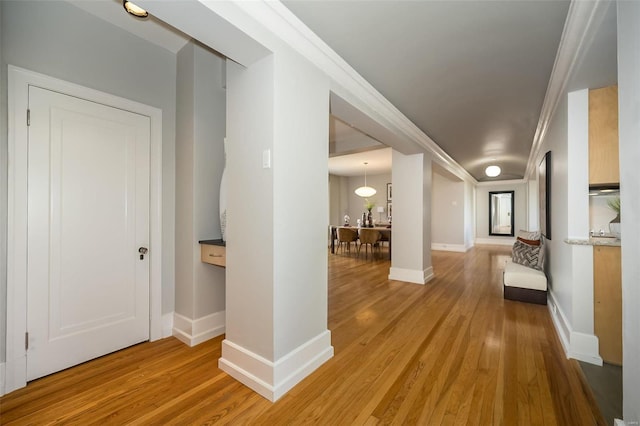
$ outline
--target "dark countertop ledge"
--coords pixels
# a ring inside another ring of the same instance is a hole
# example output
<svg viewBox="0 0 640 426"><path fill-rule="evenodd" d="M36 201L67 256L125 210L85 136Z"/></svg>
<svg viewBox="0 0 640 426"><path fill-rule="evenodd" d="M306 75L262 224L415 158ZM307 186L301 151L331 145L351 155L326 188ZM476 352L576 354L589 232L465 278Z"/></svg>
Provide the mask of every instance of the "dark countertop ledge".
<svg viewBox="0 0 640 426"><path fill-rule="evenodd" d="M200 240L199 242L200 244L211 245L222 246L226 246L226 241L224 241L221 239L213 239L209 240Z"/></svg>

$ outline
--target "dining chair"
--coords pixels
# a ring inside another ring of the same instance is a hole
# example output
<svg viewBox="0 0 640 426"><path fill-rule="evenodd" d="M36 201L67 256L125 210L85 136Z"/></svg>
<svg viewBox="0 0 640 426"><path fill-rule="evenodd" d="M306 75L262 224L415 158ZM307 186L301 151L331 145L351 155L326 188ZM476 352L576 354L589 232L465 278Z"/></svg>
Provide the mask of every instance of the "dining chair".
<svg viewBox="0 0 640 426"><path fill-rule="evenodd" d="M344 251L343 244L346 244L348 252L350 253L351 242L357 244L358 234L356 230L350 228L338 227L337 230L338 248Z"/></svg>
<svg viewBox="0 0 640 426"><path fill-rule="evenodd" d="M371 245L372 249L372 257L374 253L374 248L378 243L380 241L381 235L380 231L372 229L362 228L359 232L359 237L360 243L358 247L358 257L360 252L361 247L364 243L365 247L365 260L368 256L368 245Z"/></svg>

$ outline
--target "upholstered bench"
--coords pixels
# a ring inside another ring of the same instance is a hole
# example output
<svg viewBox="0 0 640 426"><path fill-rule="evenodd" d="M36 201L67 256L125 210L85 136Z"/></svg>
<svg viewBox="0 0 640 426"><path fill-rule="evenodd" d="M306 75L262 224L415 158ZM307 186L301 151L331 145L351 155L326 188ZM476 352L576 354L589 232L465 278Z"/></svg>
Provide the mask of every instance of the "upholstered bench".
<svg viewBox="0 0 640 426"><path fill-rule="evenodd" d="M508 260L505 265L503 275L504 297L506 299L546 305L547 303L547 278L543 271L528 267Z"/></svg>

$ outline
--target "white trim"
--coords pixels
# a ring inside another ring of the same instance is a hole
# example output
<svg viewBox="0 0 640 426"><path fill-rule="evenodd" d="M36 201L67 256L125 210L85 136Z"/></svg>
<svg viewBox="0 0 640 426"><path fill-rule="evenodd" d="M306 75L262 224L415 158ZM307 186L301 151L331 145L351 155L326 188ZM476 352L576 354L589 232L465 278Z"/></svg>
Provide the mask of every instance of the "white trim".
<svg viewBox="0 0 640 426"><path fill-rule="evenodd" d="M274 363L226 339L222 343L222 356L219 360L219 368L272 402L276 401L302 380L331 358L334 352L331 343L331 332L327 330L301 345Z"/></svg>
<svg viewBox="0 0 640 426"><path fill-rule="evenodd" d="M582 1L571 1L560 42L535 133L525 173L525 179L529 177L535 178L535 173L537 169L537 158L551 120L560 101L565 95L565 89L574 70L580 63L584 54L594 35L599 28L599 22L609 6L609 2L603 1L590 2Z"/></svg>
<svg viewBox="0 0 640 426"><path fill-rule="evenodd" d="M508 245L510 246L514 244L516 240L515 237L490 237L486 238L475 238L475 245Z"/></svg>
<svg viewBox="0 0 640 426"><path fill-rule="evenodd" d="M170 312L163 315L162 316L162 338L164 338L172 336L172 332L174 324L174 312Z"/></svg>
<svg viewBox="0 0 640 426"><path fill-rule="evenodd" d="M549 291L548 296L549 301L548 306L554 326L559 337L567 358L575 359L602 367L603 361L599 354L599 344L597 336L590 334L578 332L574 331L571 326L564 313L558 304L553 293Z"/></svg>
<svg viewBox="0 0 640 426"><path fill-rule="evenodd" d="M516 179L512 180L502 180L482 181L477 183L476 186L481 187L505 186L513 186L523 184L528 182L528 180L524 179Z"/></svg>
<svg viewBox="0 0 640 426"><path fill-rule="evenodd" d="M468 251L470 247L465 247L465 245L463 244L457 244L437 243L432 243L431 246L431 250L441 251L460 252L464 252Z"/></svg>
<svg viewBox="0 0 640 426"><path fill-rule="evenodd" d="M26 317L27 307L26 281L27 219L27 140L28 134L25 116L28 104L28 86L32 85L108 105L149 117L151 125L150 134L150 239L149 243L150 269L150 341L162 338L161 292L162 287L162 113L160 109L20 68L8 65L8 223L7 268L6 380L5 389L7 393L26 385L26 352L24 348L24 335L27 325Z"/></svg>
<svg viewBox="0 0 640 426"><path fill-rule="evenodd" d="M4 389L5 391L5 363L1 362L0 365L0 397L1 397L5 394Z"/></svg>
<svg viewBox="0 0 640 426"><path fill-rule="evenodd" d="M225 311L221 311L193 320L177 313L173 313L173 331L172 335L184 343L192 347L206 341L225 333L226 316Z"/></svg>
<svg viewBox="0 0 640 426"><path fill-rule="evenodd" d="M614 419L614 426L626 426L626 424L623 420L615 418Z"/></svg>
<svg viewBox="0 0 640 426"><path fill-rule="evenodd" d="M409 282L424 285L434 277L433 269L434 268L430 267L424 270L415 270L395 267L391 267L388 278L390 280L395 280Z"/></svg>

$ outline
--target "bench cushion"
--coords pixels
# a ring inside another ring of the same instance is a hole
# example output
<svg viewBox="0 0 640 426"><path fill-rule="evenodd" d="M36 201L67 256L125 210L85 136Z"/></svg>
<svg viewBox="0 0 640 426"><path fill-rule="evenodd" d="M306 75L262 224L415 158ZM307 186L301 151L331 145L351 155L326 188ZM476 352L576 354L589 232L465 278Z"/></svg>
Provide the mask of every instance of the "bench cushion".
<svg viewBox="0 0 640 426"><path fill-rule="evenodd" d="M505 265L503 281L505 286L523 288L543 291L547 291L547 280L545 275L542 271L524 266L510 261L507 261Z"/></svg>

